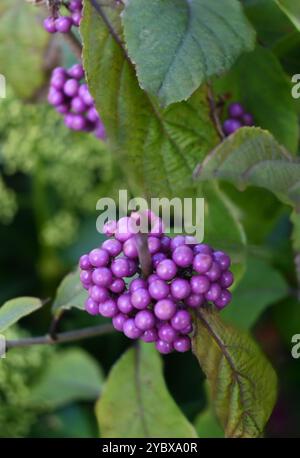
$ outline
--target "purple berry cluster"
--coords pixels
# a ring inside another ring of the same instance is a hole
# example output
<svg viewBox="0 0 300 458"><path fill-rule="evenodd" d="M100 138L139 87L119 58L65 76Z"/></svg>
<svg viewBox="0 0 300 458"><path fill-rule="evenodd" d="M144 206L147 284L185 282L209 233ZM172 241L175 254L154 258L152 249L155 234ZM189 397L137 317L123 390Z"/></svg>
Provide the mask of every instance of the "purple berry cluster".
<svg viewBox="0 0 300 458"><path fill-rule="evenodd" d="M190 311L211 302L219 309L226 307L232 298L228 288L233 284L233 275L229 269L231 262L229 256L221 251L215 251L207 244L198 244L196 240L190 237L181 235L171 238L164 234L163 221L151 212L147 213L151 226L147 237L148 249L152 259L152 272L147 279L141 277L136 235L132 233L132 216L122 218L118 221L109 221L104 228L105 234L110 237L101 246L82 256L79 263L81 271L80 276L83 287L90 293L85 305L86 311L92 315L101 315L112 319L113 326L118 331L122 332L130 339L141 339L146 342L154 342L158 351L166 355L172 351L185 352L191 349L190 335L192 331L192 323Z"/></svg>
<svg viewBox="0 0 300 458"><path fill-rule="evenodd" d="M82 16L83 3L82 0L71 0L63 2L63 5L67 8L68 15L60 15L58 10L56 15L48 17L44 20L44 27L47 32L52 34L58 32L63 33L67 33L71 31L72 26L79 27Z"/></svg>
<svg viewBox="0 0 300 458"><path fill-rule="evenodd" d="M223 125L223 130L225 135L228 136L230 135L242 127L247 126L254 126L254 121L253 116L245 111L244 107L239 103L235 102L228 106L228 119L226 119Z"/></svg>
<svg viewBox="0 0 300 458"><path fill-rule="evenodd" d="M81 64L75 64L68 70L62 67L58 67L53 70L50 82L50 87L48 95L48 102L55 107L56 111L64 116L64 121L66 126L71 129L77 131L94 132L99 139L105 140L105 129L96 109L93 98L90 93L87 86L84 81L84 70Z"/></svg>

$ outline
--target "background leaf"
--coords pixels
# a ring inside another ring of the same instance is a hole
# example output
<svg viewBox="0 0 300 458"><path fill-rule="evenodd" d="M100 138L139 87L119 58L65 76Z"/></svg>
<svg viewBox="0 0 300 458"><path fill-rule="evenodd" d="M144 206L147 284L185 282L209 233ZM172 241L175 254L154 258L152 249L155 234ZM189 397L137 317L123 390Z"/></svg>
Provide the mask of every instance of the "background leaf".
<svg viewBox="0 0 300 458"><path fill-rule="evenodd" d="M254 51L240 57L230 72L216 82L217 89L220 94L229 93L232 95L231 101L238 101L243 104L248 111L253 114L256 125L268 130L274 135L277 140L291 151L296 152L298 147L299 135L299 129L297 112L295 102L291 96L291 90L292 86L289 78L284 71L280 62L273 53L269 50L258 45Z"/></svg>
<svg viewBox="0 0 300 458"><path fill-rule="evenodd" d="M198 415L194 423L197 432L200 438L224 438L224 433L217 420L211 408L208 407L202 412Z"/></svg>
<svg viewBox="0 0 300 458"><path fill-rule="evenodd" d="M49 42L49 36L41 26L41 11L32 5L28 5L22 0L2 0L0 7L0 71L6 78L9 83L20 97L29 98L41 87L45 79L44 59Z"/></svg>
<svg viewBox="0 0 300 458"><path fill-rule="evenodd" d="M199 0L195 1L183 0L129 0L122 15L126 42L130 57L136 66L138 78L142 88L159 98L163 105L168 105L172 103L188 99L195 90L206 80L213 75L221 73L229 69L239 54L244 51L248 51L254 47L255 33L244 15L240 3L235 0L223 0L221 9L218 0Z"/></svg>
<svg viewBox="0 0 300 458"><path fill-rule="evenodd" d="M281 146L277 142L270 133L259 128L242 128L228 138L221 144L210 154L206 158L199 168L199 176L200 180L207 180L212 178L216 178L234 183L240 188L244 188L248 185L256 186L265 188L277 195L284 203L288 203L294 205L298 208L300 204L300 162L289 155L287 151Z"/></svg>
<svg viewBox="0 0 300 458"><path fill-rule="evenodd" d="M11 326L16 323L22 318L32 313L42 307L42 303L41 300L33 297L22 297L10 300L4 303L0 309L0 332L4 331Z"/></svg>
<svg viewBox="0 0 300 458"><path fill-rule="evenodd" d="M101 370L96 361L87 353L83 350L78 348L72 348L55 353L41 380L31 388L31 402L35 405L45 406L55 409L75 401L81 401L94 400L99 396L103 381L103 375Z"/></svg>
<svg viewBox="0 0 300 458"><path fill-rule="evenodd" d="M140 88L132 65L127 59L123 49L114 39L101 18L89 2L85 2L84 18L81 24L81 32L84 44L83 59L89 86L108 133L108 137L118 160L124 171L131 189L136 195L157 196L180 196L182 191L191 186L192 182L191 177L194 166L217 144L218 138L210 116L210 110L205 88L199 89L188 102L173 105L163 110ZM117 34L122 38L122 29L118 10L110 7L98 6Z"/></svg>
<svg viewBox="0 0 300 458"><path fill-rule="evenodd" d="M161 438L165 437L174 438L192 438L197 436L193 427L183 415L168 392L163 378L161 361L156 350L148 344L142 344L138 347L127 351L115 365L111 371L96 409L97 416L101 432L101 437L126 438L138 437Z"/></svg>
<svg viewBox="0 0 300 458"><path fill-rule="evenodd" d="M222 318L239 328L250 329L255 323L263 311L269 306L279 301L288 295L288 286L282 275L266 262L256 258L250 257L247 261L247 270L242 280L235 290L233 295L232 304L222 312Z"/></svg>
<svg viewBox="0 0 300 458"><path fill-rule="evenodd" d="M298 30L300 30L300 5L297 1L293 0L275 0L278 5L282 10L289 18L293 23Z"/></svg>
<svg viewBox="0 0 300 458"><path fill-rule="evenodd" d="M69 309L73 307L83 310L84 308L84 303L88 296L87 291L83 289L80 280L80 274L78 269L76 272L71 273L66 276L58 287L56 296L53 305L52 309L54 313L58 313L61 309Z"/></svg>
<svg viewBox="0 0 300 458"><path fill-rule="evenodd" d="M200 309L194 321L195 333L193 340L193 351L206 375L208 380L210 397L215 411L225 432L226 437L260 437L273 409L276 400L277 382L274 370L251 337L227 324L222 321L218 312L212 309Z"/></svg>

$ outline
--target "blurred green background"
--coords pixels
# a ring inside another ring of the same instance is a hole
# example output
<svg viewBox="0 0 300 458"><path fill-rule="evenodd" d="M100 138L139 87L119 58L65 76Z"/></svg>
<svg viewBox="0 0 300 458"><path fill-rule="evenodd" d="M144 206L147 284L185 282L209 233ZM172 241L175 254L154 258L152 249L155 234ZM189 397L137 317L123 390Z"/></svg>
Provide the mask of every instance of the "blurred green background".
<svg viewBox="0 0 300 458"><path fill-rule="evenodd" d="M102 196L114 196L124 184L123 177L106 144L88 134L73 133L64 126L62 120L46 102L47 83L51 69L58 64L69 66L76 60L61 37L49 38L40 27L40 10L20 0L6 0L0 4L0 72L7 77L7 97L0 101L0 262L0 304L13 297L28 295L46 299L53 296L64 275L74 268L80 255L101 242L101 237L96 231L96 202ZM296 275L291 240L290 210L265 190L249 189L242 193L225 184L224 189L239 209L248 239L246 272L236 290L230 318L235 315L236 324L242 327L251 320L253 333L277 370L280 382L278 402L266 431L266 437L300 437L300 361L291 357L291 337L300 332L300 317ZM101 393L104 380L112 365L131 343L125 338L115 333L110 335L56 348L38 347L12 350L6 360L0 360L0 437L97 437L99 433L93 405ZM288 104L295 104L291 112L285 111L285 99L289 76L300 71L300 35L272 1L244 1L248 15L258 31L260 47L253 57L252 74L241 59L230 74L214 83L219 94L227 93L243 102L263 127L272 129L272 108L274 104L281 110L283 121L296 128L287 135L290 146L298 151L299 135L299 118L293 114L299 110L300 104L289 99ZM174 354L163 358L167 387L186 416L197 426L200 437L221 435L206 406L204 378L193 355ZM22 327L11 329L10 338L44 334L49 330L50 304L22 322ZM103 322L74 309L66 314L60 325L62 332ZM254 80L260 68L257 62L269 62L270 94ZM86 375L77 385L71 383L82 370ZM262 94L266 105L266 114L260 108ZM278 73L282 72L285 86L278 82ZM275 135L282 126L274 126Z"/></svg>

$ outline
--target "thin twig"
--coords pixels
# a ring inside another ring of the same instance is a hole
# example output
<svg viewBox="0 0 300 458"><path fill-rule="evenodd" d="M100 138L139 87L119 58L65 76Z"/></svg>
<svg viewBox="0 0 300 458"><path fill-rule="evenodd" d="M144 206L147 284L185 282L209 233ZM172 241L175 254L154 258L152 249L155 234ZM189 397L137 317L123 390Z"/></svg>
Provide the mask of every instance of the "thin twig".
<svg viewBox="0 0 300 458"><path fill-rule="evenodd" d="M65 309L61 309L53 318L50 324L49 330L49 334L52 340L57 340L57 335L58 327L63 316L65 312Z"/></svg>
<svg viewBox="0 0 300 458"><path fill-rule="evenodd" d="M141 266L142 274L145 279L148 278L152 271L152 261L150 253L148 247L148 239L147 234L142 233L138 233L135 237L138 253L139 260Z"/></svg>
<svg viewBox="0 0 300 458"><path fill-rule="evenodd" d="M223 139L224 141L225 136L219 116L218 109L218 107L215 101L212 89L210 85L208 85L208 90L207 92L208 100L210 107L211 116L214 123L217 131L222 141Z"/></svg>
<svg viewBox="0 0 300 458"><path fill-rule="evenodd" d="M50 335L27 338L16 340L8 340L6 343L6 349L8 350L13 348L26 347L36 345L51 345L76 341L108 334L114 331L113 325L107 324L96 326L57 334L55 341Z"/></svg>

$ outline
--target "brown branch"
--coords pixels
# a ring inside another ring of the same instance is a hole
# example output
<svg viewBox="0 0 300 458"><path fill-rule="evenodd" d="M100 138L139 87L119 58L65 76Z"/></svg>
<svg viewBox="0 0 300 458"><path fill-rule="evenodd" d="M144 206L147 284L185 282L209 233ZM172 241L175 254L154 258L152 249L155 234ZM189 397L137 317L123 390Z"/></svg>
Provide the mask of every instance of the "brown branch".
<svg viewBox="0 0 300 458"><path fill-rule="evenodd" d="M211 117L213 121L217 131L222 141L223 140L225 139L225 135L222 126L219 115L219 108L218 104L216 104L211 86L209 85L208 84L207 96L210 107L210 109Z"/></svg>
<svg viewBox="0 0 300 458"><path fill-rule="evenodd" d="M71 342L99 336L108 334L114 331L113 325L108 324L96 326L57 334L55 340L49 335L34 337L27 338L16 340L8 340L6 343L6 349L8 350L13 348L26 347L36 345L50 345Z"/></svg>
<svg viewBox="0 0 300 458"><path fill-rule="evenodd" d="M146 280L152 272L152 261L150 253L148 247L148 239L147 234L139 233L135 235L135 237L138 253L138 255L140 263L143 276Z"/></svg>

